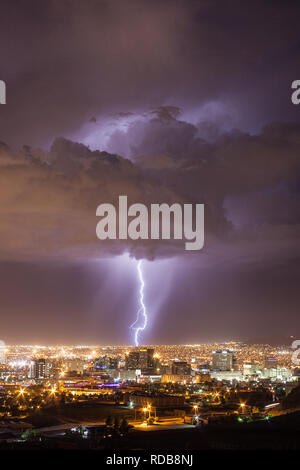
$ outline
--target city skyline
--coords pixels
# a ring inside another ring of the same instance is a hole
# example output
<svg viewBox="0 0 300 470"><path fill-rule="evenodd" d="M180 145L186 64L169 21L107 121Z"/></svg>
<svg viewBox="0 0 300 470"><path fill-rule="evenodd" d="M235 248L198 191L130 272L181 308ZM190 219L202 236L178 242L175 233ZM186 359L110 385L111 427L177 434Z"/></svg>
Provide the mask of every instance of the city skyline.
<svg viewBox="0 0 300 470"><path fill-rule="evenodd" d="M300 372L298 354L294 340L292 345L250 344L232 341L224 343L190 345L122 346L88 346L84 345L58 346L1 345L0 364L0 435L1 445L6 449L52 449L109 450L113 446L120 460L124 450L136 449L138 439L143 450L154 447L163 459L165 449L185 450L184 439L189 438L189 449L193 449L190 459L200 449L263 449L295 448L293 421L299 415L299 382ZM285 425L284 432L278 433L278 426ZM292 428L286 428L286 418L291 424ZM201 436L205 436L205 442L201 443ZM248 432L255 436L254 442ZM256 440L258 429L260 440ZM213 439L216 432L219 439Z"/></svg>

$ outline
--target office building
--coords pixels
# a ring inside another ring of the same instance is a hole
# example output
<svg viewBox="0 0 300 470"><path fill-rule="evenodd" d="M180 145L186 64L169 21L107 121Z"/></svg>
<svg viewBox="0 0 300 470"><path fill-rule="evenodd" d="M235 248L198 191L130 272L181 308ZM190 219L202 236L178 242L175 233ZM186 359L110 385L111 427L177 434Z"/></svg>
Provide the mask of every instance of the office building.
<svg viewBox="0 0 300 470"><path fill-rule="evenodd" d="M49 360L41 358L42 359L35 360L30 363L29 377L33 379L46 379L50 378L51 374L51 370L52 366Z"/></svg>
<svg viewBox="0 0 300 470"><path fill-rule="evenodd" d="M125 366L127 370L136 370L138 369L142 371L142 373L154 373L159 367L159 362L157 362L157 359L154 354L154 350L150 348L141 348L137 351L133 351L128 354L125 359Z"/></svg>
<svg viewBox="0 0 300 470"><path fill-rule="evenodd" d="M220 371L215 370L211 372L210 376L213 380L214 379L221 381L224 380L232 382L233 381L239 381L243 379L243 376L241 371L227 370L218 370Z"/></svg>
<svg viewBox="0 0 300 470"><path fill-rule="evenodd" d="M265 356L263 362L263 368L270 369L272 368L275 369L277 368L278 362L276 357Z"/></svg>
<svg viewBox="0 0 300 470"><path fill-rule="evenodd" d="M116 370L118 366L118 362L117 358L112 357L108 356L104 356L102 357L96 358L94 362L94 368L95 370L104 371L109 371Z"/></svg>
<svg viewBox="0 0 300 470"><path fill-rule="evenodd" d="M139 352L137 351L131 351L130 353L126 355L125 360L125 368L128 370L135 370L139 369Z"/></svg>
<svg viewBox="0 0 300 470"><path fill-rule="evenodd" d="M191 365L184 361L178 362L180 361L176 361L172 363L172 374L175 375L190 375L191 373Z"/></svg>
<svg viewBox="0 0 300 470"><path fill-rule="evenodd" d="M84 364L82 360L78 359L69 359L65 361L63 365L65 373L66 372L72 374L72 373L82 375L84 371Z"/></svg>
<svg viewBox="0 0 300 470"><path fill-rule="evenodd" d="M259 369L259 365L255 363L246 363L244 364L243 365L243 375L245 376L249 376L257 374Z"/></svg>
<svg viewBox="0 0 300 470"><path fill-rule="evenodd" d="M154 350L149 348L140 348L139 351L139 370L140 368L143 373L152 373L154 370L155 361L154 356Z"/></svg>
<svg viewBox="0 0 300 470"><path fill-rule="evenodd" d="M227 350L224 350L220 351L214 351L212 357L212 369L218 371L229 371L233 369L234 359L232 351Z"/></svg>
<svg viewBox="0 0 300 470"><path fill-rule="evenodd" d="M265 378L276 380L283 380L283 381L287 380L291 380L292 376L292 373L290 369L286 368L264 368L262 371L262 377Z"/></svg>

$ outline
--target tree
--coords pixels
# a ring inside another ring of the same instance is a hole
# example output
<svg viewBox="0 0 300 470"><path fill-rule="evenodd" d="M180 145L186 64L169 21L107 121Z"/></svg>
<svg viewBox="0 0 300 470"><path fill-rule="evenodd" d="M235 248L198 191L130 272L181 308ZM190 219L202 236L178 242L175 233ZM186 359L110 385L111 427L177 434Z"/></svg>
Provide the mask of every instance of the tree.
<svg viewBox="0 0 300 470"><path fill-rule="evenodd" d="M114 421L114 428L117 429L120 427L120 420L119 416L115 416Z"/></svg>
<svg viewBox="0 0 300 470"><path fill-rule="evenodd" d="M113 420L112 416L108 416L106 420L106 425L107 427L111 427L113 424Z"/></svg>
<svg viewBox="0 0 300 470"><path fill-rule="evenodd" d="M121 434L126 434L128 431L128 427L129 429L128 423L126 418L123 418L123 419L120 426L120 430Z"/></svg>
<svg viewBox="0 0 300 470"><path fill-rule="evenodd" d="M22 439L28 441L28 440L30 441L37 440L41 440L42 436L42 435L39 431L32 429L27 429L21 436Z"/></svg>

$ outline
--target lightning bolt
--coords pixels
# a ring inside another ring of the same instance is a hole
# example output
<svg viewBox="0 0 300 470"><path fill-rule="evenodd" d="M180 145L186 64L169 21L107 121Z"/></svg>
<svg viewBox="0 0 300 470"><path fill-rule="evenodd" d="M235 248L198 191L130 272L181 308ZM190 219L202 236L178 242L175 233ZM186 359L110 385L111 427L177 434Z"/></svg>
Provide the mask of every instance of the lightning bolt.
<svg viewBox="0 0 300 470"><path fill-rule="evenodd" d="M148 319L145 303L144 305L144 288L145 284L141 267L142 265L142 260L139 260L137 264L138 278L139 276L140 286L139 295L140 309L138 310L136 319L132 325L129 327L134 329L135 331L134 340L135 338L135 345L139 347L139 332L145 330L145 329L147 325ZM135 325L140 322L139 321L142 316L142 326L139 326L135 327Z"/></svg>

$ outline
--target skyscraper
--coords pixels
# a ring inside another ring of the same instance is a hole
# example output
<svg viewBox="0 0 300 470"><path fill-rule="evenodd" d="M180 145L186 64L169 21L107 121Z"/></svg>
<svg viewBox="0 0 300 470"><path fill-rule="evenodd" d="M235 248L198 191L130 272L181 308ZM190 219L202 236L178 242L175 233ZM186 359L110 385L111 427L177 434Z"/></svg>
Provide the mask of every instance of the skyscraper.
<svg viewBox="0 0 300 470"><path fill-rule="evenodd" d="M154 357L153 359L154 353L154 349L146 348L140 348L139 351L139 368L145 373L149 372L149 373L154 371Z"/></svg>
<svg viewBox="0 0 300 470"><path fill-rule="evenodd" d="M107 371L116 370L118 365L118 361L117 358L115 358L108 356L105 355L105 356L98 358L95 359L94 364L94 368L97 370L103 370L104 372Z"/></svg>
<svg viewBox="0 0 300 470"><path fill-rule="evenodd" d="M263 362L263 367L267 369L274 368L276 369L278 364L277 358L275 357L265 356Z"/></svg>
<svg viewBox="0 0 300 470"><path fill-rule="evenodd" d="M191 373L191 365L189 364L185 361L174 361L172 365L172 374L177 375L190 375Z"/></svg>
<svg viewBox="0 0 300 470"><path fill-rule="evenodd" d="M70 373L83 374L84 370L84 364L82 360L75 358L73 359L69 359L64 362L64 368L67 373Z"/></svg>
<svg viewBox="0 0 300 470"><path fill-rule="evenodd" d="M31 361L30 366L29 377L35 379L45 379L50 378L52 364L46 359L42 358L34 361Z"/></svg>
<svg viewBox="0 0 300 470"><path fill-rule="evenodd" d="M221 351L214 351L212 357L212 369L214 370L225 371L229 371L233 369L233 355L232 351L227 350L223 350Z"/></svg>
<svg viewBox="0 0 300 470"><path fill-rule="evenodd" d="M128 370L134 370L139 369L139 352L137 351L131 351L125 358L125 368Z"/></svg>
<svg viewBox="0 0 300 470"><path fill-rule="evenodd" d="M126 357L125 361L125 365L127 370L133 370L140 369L144 373L153 373L155 368L154 350L149 348L140 348L139 351L133 351L129 353Z"/></svg>

